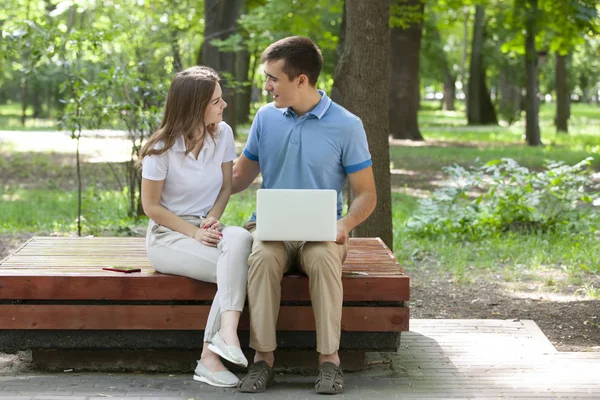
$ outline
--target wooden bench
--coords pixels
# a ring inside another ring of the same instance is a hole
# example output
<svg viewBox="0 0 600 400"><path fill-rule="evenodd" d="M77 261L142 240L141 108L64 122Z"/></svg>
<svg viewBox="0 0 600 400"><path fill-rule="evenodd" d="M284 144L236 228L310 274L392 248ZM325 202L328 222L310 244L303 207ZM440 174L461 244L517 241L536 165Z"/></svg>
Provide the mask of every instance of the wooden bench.
<svg viewBox="0 0 600 400"><path fill-rule="evenodd" d="M146 255L144 238L119 237L67 238L34 237L0 263L0 351L10 352L21 349L81 349L134 348L143 349L198 348L201 344L201 335L217 285L182 277L159 274L150 267ZM390 250L377 238L353 238L343 269L344 300L341 349L350 350L397 350L401 333L409 328L409 279ZM315 348L314 319L310 303L307 277L299 275L288 275L283 278L282 301L277 328L280 349ZM141 273L126 274L101 270L109 266L141 267ZM247 340L248 319L244 312L240 325L242 342Z"/></svg>

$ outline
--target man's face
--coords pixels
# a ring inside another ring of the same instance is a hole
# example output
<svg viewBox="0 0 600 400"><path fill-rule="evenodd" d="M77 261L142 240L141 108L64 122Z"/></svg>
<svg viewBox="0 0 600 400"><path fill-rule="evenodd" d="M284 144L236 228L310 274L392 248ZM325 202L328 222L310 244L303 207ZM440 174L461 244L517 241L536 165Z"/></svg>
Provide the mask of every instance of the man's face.
<svg viewBox="0 0 600 400"><path fill-rule="evenodd" d="M264 63L264 70L266 77L266 81L264 89L271 93L276 107L280 108L293 107L299 93L299 89L297 83L298 77L290 81L288 76L284 71L283 73L284 60L277 60Z"/></svg>

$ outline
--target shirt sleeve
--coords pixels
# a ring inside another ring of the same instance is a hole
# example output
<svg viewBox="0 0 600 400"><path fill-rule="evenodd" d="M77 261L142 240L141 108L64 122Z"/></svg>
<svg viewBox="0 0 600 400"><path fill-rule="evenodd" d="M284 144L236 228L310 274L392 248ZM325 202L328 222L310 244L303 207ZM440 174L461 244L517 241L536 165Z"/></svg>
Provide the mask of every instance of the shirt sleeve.
<svg viewBox="0 0 600 400"><path fill-rule="evenodd" d="M167 155L168 151L157 155L156 154L150 155L145 156L142 161L142 177L149 180L157 181L161 181L166 179L168 171L168 157Z"/></svg>
<svg viewBox="0 0 600 400"><path fill-rule="evenodd" d="M353 127L344 144L342 158L342 164L347 174L359 171L372 165L372 161L365 130L361 120L359 118L357 122Z"/></svg>
<svg viewBox="0 0 600 400"><path fill-rule="evenodd" d="M259 147L260 129L260 125L261 113L259 109L253 121L245 148L243 152L245 156L249 159L253 161L259 161Z"/></svg>
<svg viewBox="0 0 600 400"><path fill-rule="evenodd" d="M229 125L225 125L223 134L225 135L224 140L225 138L225 150L224 154L223 163L233 161L236 157L235 142L232 129Z"/></svg>

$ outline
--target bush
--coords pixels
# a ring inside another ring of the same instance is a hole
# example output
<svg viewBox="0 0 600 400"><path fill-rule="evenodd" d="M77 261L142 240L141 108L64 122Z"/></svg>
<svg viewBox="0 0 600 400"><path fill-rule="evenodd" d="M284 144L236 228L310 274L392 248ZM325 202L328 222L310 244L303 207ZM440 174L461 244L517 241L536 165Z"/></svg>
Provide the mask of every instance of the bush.
<svg viewBox="0 0 600 400"><path fill-rule="evenodd" d="M443 167L444 172L451 177L452 185L436 190L431 198L421 200L415 215L406 223L410 233L426 236L441 234L464 235L479 237L510 230L524 232L592 232L598 225L598 213L590 206L599 196L598 190L599 186L593 182L589 169L592 157L572 166L559 162L549 161L542 172L531 171L509 158L491 161L483 165L479 164L467 170L460 166Z"/></svg>

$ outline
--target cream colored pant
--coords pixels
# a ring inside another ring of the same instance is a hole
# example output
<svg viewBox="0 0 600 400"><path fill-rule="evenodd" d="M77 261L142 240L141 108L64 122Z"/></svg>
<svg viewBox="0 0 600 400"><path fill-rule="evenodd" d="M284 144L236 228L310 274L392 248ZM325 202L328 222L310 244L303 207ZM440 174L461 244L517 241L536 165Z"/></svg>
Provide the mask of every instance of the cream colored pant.
<svg viewBox="0 0 600 400"><path fill-rule="evenodd" d="M248 289L248 297L250 316L250 347L257 351L264 352L274 351L277 347L276 336L276 326L281 302L281 281L284 274L294 268L306 274L309 279L310 296L316 325L317 351L322 354L333 354L339 349L341 330L341 320L343 296L342 277L342 265L348 250L348 244L338 245L333 242L282 242L254 240L249 260ZM247 223L246 228L254 232L255 223Z"/></svg>
<svg viewBox="0 0 600 400"><path fill-rule="evenodd" d="M147 252L150 263L155 270L161 273L184 276L203 281L217 284L217 291L211 307L204 334L204 341L210 341L214 335L219 330L221 313L228 311L243 311L247 288L248 260L252 244L252 237L248 231L240 227L225 227L222 232L223 236L217 247L206 246L190 237L157 224L151 220L148 227L146 241ZM197 217L182 217L198 227L203 218Z"/></svg>

